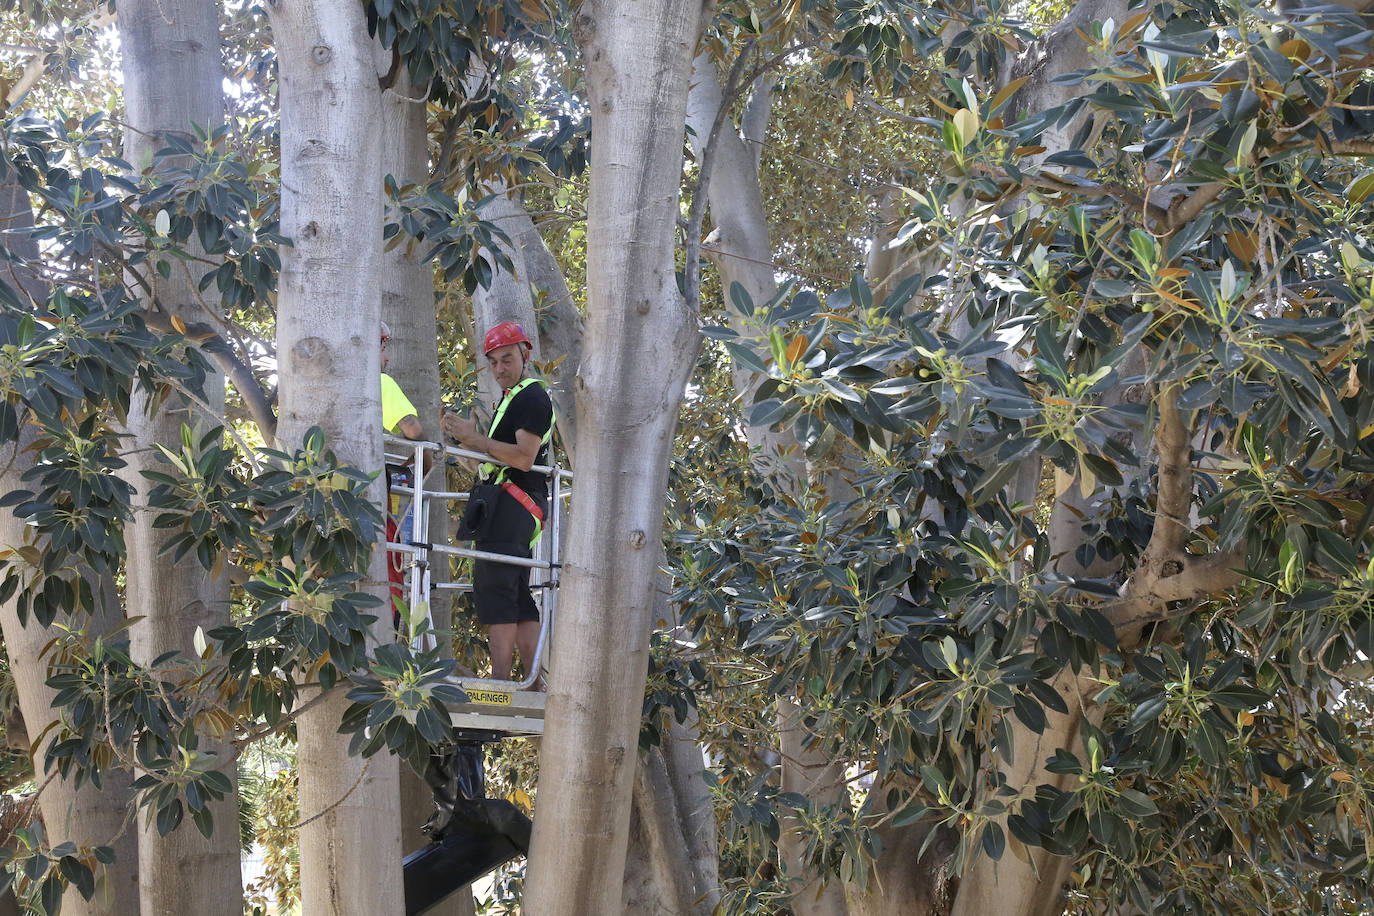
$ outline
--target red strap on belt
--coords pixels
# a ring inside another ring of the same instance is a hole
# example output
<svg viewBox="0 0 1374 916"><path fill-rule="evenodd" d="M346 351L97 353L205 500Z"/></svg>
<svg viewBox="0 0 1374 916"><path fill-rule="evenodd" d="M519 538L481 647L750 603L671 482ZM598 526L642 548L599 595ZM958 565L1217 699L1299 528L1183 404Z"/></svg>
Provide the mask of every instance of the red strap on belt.
<svg viewBox="0 0 1374 916"><path fill-rule="evenodd" d="M543 512L535 501L522 489L509 480L502 483L502 488L532 514L541 525L543 520Z"/></svg>

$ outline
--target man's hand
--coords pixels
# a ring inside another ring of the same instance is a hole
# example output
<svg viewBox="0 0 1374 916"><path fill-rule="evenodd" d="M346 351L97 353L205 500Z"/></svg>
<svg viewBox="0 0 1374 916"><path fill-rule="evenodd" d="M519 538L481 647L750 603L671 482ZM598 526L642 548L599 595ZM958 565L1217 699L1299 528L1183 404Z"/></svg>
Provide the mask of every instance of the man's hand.
<svg viewBox="0 0 1374 916"><path fill-rule="evenodd" d="M460 442L465 444L475 441L479 436L475 422L457 415L445 412L441 417L441 427L445 433Z"/></svg>

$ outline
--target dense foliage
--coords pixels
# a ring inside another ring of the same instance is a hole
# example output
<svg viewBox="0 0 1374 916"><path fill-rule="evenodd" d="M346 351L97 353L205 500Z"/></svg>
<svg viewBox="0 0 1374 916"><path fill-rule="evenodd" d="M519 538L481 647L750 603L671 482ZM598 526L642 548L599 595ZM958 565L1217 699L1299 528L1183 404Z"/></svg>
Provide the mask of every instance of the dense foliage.
<svg viewBox="0 0 1374 916"><path fill-rule="evenodd" d="M790 891L775 865L782 817L804 823L816 871L863 887L895 831L957 837L956 869L1043 849L1075 860L1069 907L1096 914L1128 900L1145 910L1354 912L1370 904L1369 658L1374 651L1374 316L1368 23L1343 8L1276 9L1243 0L1152 3L1053 34L1002 7L802 2L723 5L707 45L729 64L737 52L777 86L778 114L762 156L778 274L808 279L765 302L728 288L684 414L670 510L674 616L655 641L642 744L652 747L675 720L696 722L711 757L728 910L779 908ZM207 359L219 347L267 379L270 367L249 329L270 327L280 253L270 97L274 68L250 9L226 52L246 86L231 127L160 153L189 163L172 170L120 161L111 123L100 114L6 116L0 178L20 184L37 207L43 293L30 299L12 279L34 268L11 254L0 294L0 444L22 444L28 471L0 504L30 521L31 544L6 545L0 591L27 618L72 627L52 648L50 682L70 713L44 764L80 781L118 764L140 769L141 803L158 829L211 828L204 802L227 791L220 761L198 753L199 735L233 733L237 747L290 728L305 684L353 683L345 722L357 753L398 752L419 767L443 733L446 660L396 644L364 651L377 601L357 590L381 515L365 497L370 475L341 466L318 435L280 449L252 449L232 425L168 450L150 498L170 554L245 570L235 623L207 634L199 656L135 665L121 636L86 640L80 614L99 605L85 571L118 570L130 508L119 429L136 385L174 406L199 403ZM567 55L567 11L535 4L373 0L370 24L412 86L426 88L440 132L431 182L390 186L390 244L417 244L436 264L446 302L487 283L508 236L477 216L490 182L540 181L551 210L577 210L590 126ZM773 699L797 701L818 749L844 764L853 802L827 809L778 787ZM16 835L10 869L52 905L66 880L85 893L106 849L49 848L33 829ZM210 309L231 316L224 334L159 322L138 304L139 276L191 270ZM276 785L273 873L257 894L290 897L293 870L280 830L295 818L286 770ZM1076 732L1029 786L1009 779L1036 739L1076 716ZM1091 61L1044 84L1013 60L1027 46L1047 56L1074 40ZM829 282L871 253L867 232L904 255L897 275ZM746 427L792 433L801 467L748 454ZM494 789L528 802L529 755L503 759ZM731 365L762 381L750 404L732 404ZM567 231L566 265L582 266L575 218Z"/></svg>
<svg viewBox="0 0 1374 916"><path fill-rule="evenodd" d="M724 511L719 487L693 490L674 567L687 630L708 656L738 648L773 689L801 699L822 746L877 779L853 821L829 819L852 839L816 833L815 859L851 876L879 846L882 825L942 825L962 835L956 862L1037 847L1079 858L1077 906L1097 912L1127 898L1147 911L1174 906L1201 911L1344 912L1368 903L1369 749L1362 726L1374 632L1374 560L1368 536L1374 483L1369 206L1367 94L1361 68L1370 32L1345 10L1306 9L1285 19L1255 4L1159 4L1090 27L1096 64L1057 79L1080 93L1047 110L1019 108L1002 59L951 49L946 59L963 65L926 137L945 162L928 186L911 188L906 236L929 232L939 244L890 295L876 297L861 278L823 299L804 289L758 304L737 288L732 300L753 334L710 332L762 379L748 421L791 428L817 470L841 469L844 485L794 494L760 479L729 493L747 504ZM1086 707L1079 744L1054 750L1040 785L1008 785L1005 774L1038 733L1071 706Z"/></svg>

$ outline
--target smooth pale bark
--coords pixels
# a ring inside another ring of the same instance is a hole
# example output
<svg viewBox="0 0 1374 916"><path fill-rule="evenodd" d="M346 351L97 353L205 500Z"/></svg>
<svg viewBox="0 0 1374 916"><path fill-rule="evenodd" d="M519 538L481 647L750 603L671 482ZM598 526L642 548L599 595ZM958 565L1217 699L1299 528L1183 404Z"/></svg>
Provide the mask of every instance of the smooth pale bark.
<svg viewBox="0 0 1374 916"><path fill-rule="evenodd" d="M691 726L675 723L663 747L641 757L634 784L630 843L626 860L622 909L635 916L707 916L720 901L715 814L702 774L704 764ZM564 277L525 208L501 191L483 207L482 217L495 223L511 238L512 247L505 250L527 282L519 284L502 272L489 290L478 290L473 296L475 323L479 331L503 320L514 320L529 328L535 325L534 297L539 296L541 314L535 359L553 367L545 374L555 405L558 429L569 452L575 447L576 409L571 386L581 359L585 321L574 305ZM666 616L666 602L660 602L654 617ZM550 655L556 658L558 646L552 645ZM666 598L666 590L660 589L657 598Z"/></svg>
<svg viewBox="0 0 1374 916"><path fill-rule="evenodd" d="M758 173L758 156L771 95L763 78L756 80L747 110L745 126L737 131L727 116L717 133L708 158L706 147L718 114L725 101L714 64L704 52L695 58L687 111L688 137L699 160L705 160L704 170L708 172L707 193L714 230L702 249L716 268L726 295L738 283L749 295L756 307L770 301L778 291L772 266L771 240ZM763 426L747 426L746 435L751 447L774 475L788 481L795 496L806 479L806 462L788 425L776 430ZM762 378L754 378L752 371L737 364L732 368L732 383L746 416ZM746 331L743 316L727 302L728 321L735 330Z"/></svg>
<svg viewBox="0 0 1374 916"><path fill-rule="evenodd" d="M130 775L117 769L102 773L103 789L97 790L88 782L78 789L73 781L54 776L44 787L38 801L49 847L70 841L79 847L114 846L116 863L97 874L97 895L87 902L74 891L67 895L62 912L67 916L139 916L138 839L128 820L133 806ZM62 619L45 628L29 617L28 626L20 626L15 598L0 606L0 625L27 734L38 743L31 750L34 773L44 780L46 749L57 736L49 729L59 723L59 712L51 704L57 693L47 685L47 660L43 652L61 633ZM36 241L14 234L35 225L30 200L11 178L0 183L0 241L20 260L6 262L4 282L39 303L47 300L45 283L23 263L37 264L39 253ZM81 615L65 623L93 635L106 633L123 621L112 576L92 580L92 592L100 603L90 616ZM0 449L0 493L22 488L21 475L33 465L33 452L25 450L36 438L33 428L22 428L20 442ZM9 509L0 511L0 548L25 545L32 530Z"/></svg>
<svg viewBox="0 0 1374 916"><path fill-rule="evenodd" d="M528 214L523 210L499 224L523 252L529 287L537 291L540 297L539 308L542 318L537 324L537 342L549 367L545 374L558 416L559 435L570 460L575 462L575 446L578 427L573 384L582 362L585 331L585 320L579 311L557 262L543 241Z"/></svg>
<svg viewBox="0 0 1374 916"><path fill-rule="evenodd" d="M113 767L101 773L102 787L97 789L88 780L78 789L74 781L56 776L44 786L38 801L49 847L69 842L86 849L106 844L115 847L116 863L97 872L97 894L86 902L73 887L63 897L62 916L139 916L138 836L132 822L135 816L130 773ZM101 606L95 614L57 620L46 629L30 618L27 626L20 626L14 598L0 607L0 624L7 653L12 660L19 705L32 735L44 734L32 751L33 767L41 786L46 778L44 760L48 746L57 738L57 731L44 731L57 721L59 712L51 707L57 692L46 685L46 650L65 625L93 635L107 632L123 620L112 576L92 580L92 591ZM32 463L32 453L21 452L35 438L31 429L21 433L20 445L0 448L0 485L5 493L21 487L20 476ZM23 545L29 532L26 524L7 509L0 513L0 545Z"/></svg>
<svg viewBox="0 0 1374 916"><path fill-rule="evenodd" d="M771 241L757 169L756 144L746 143L727 116L719 129L705 167L709 170L707 194L714 229L703 250L716 267L728 299L732 285L739 283L758 307L771 300L778 290L771 262ZM706 156L706 147L718 114L725 101L714 64L705 52L695 57L686 120L692 132L688 136L698 160ZM732 371L736 390L747 407L760 381L752 378L753 371L737 366ZM758 446L773 445L766 430L750 428L751 444ZM727 301L727 313L732 327L743 330L743 316ZM750 107L756 113L762 105Z"/></svg>
<svg viewBox="0 0 1374 916"><path fill-rule="evenodd" d="M622 912L635 916L708 916L720 901L715 814L702 774L703 762L692 728L675 722L663 746L641 756L634 784L630 841L625 867ZM489 290L478 290L472 298L478 331L502 320L515 320L528 328L539 327L535 359L550 367L545 374L556 407L558 428L571 460L576 443L577 415L571 386L581 360L585 322L572 300L566 281L526 210L500 187L487 187L498 196L483 206L482 217L497 224L512 241L505 250L518 274L513 278L501 271ZM666 589L659 589L655 618L666 617ZM554 644L545 663L550 670L558 649ZM538 298L542 320L536 322L534 301Z"/></svg>
<svg viewBox="0 0 1374 916"><path fill-rule="evenodd" d="M937 836L926 842L933 825L911 825L900 827L885 825L876 829L884 853L873 864L864 889L853 883L846 888L850 916L948 916L960 882L952 870L952 860L959 838L956 830L941 827ZM895 786L908 790L917 788L907 779L899 776L894 782ZM872 814L879 816L892 813L884 803L871 809Z"/></svg>
<svg viewBox="0 0 1374 916"><path fill-rule="evenodd" d="M417 245L401 244L383 253L378 281L381 317L392 330L388 371L415 406L427 440L439 441L440 380L438 370L437 332L433 265L422 261ZM399 185L426 183L429 175L428 142L425 92L410 85L403 68L397 83L382 95L382 173L392 175ZM419 830L435 809L431 789L407 764L399 767L400 810L402 847L408 854L429 842ZM429 541L448 544L452 519L444 503L431 499L427 513ZM470 888L464 888L426 912L438 916L472 916L474 904ZM428 596L434 628L442 631L451 628L451 591L435 589ZM445 465L437 464L426 477L426 489L445 489ZM447 581L448 563L441 559L431 565L432 582ZM451 649L451 640L440 637L440 648Z"/></svg>
<svg viewBox="0 0 1374 916"><path fill-rule="evenodd" d="M1013 916L1058 916L1064 909L1063 887L1074 864L1073 858L1053 855L1040 848L1028 849L1026 859L1016 855L1010 847L1020 842L1008 834L1008 850L997 863L982 854L962 874L953 916L982 916L991 912ZM1041 735L1023 727L1013 729L1015 764L1006 765L999 756L997 761L1008 786L1022 799L1033 799L1038 785L1047 784L1066 790L1077 786L1075 777L1049 773L1044 764L1059 747L1081 752L1080 732L1084 723L1083 709L1090 708L1090 717L1100 723L1102 708L1092 704L1092 681L1065 670L1049 683L1066 701L1070 711L1062 715L1046 708L1047 723ZM881 910L884 914L900 912L894 908ZM1013 814L1018 808L1014 803L1008 806Z"/></svg>
<svg viewBox="0 0 1374 916"><path fill-rule="evenodd" d="M484 252L483 256L492 268L492 279L489 287L475 290L472 297L475 337L472 343L472 357L475 361L482 407L485 412L502 397L502 393L488 369L482 349L482 338L489 329L502 322L515 322L523 328L534 345L529 359L541 364L550 359L543 352L537 325L534 302L525 254L528 246L521 244L499 245L501 251L511 260L512 270L499 269L494 259ZM502 184L496 183L485 188L493 196L480 209L481 218L491 222L508 233L528 216L522 205L509 196L511 192Z"/></svg>
<svg viewBox="0 0 1374 916"><path fill-rule="evenodd" d="M677 412L699 345L696 318L686 307L675 281L674 250L688 76L702 11L699 2L654 0L637 4L585 2L575 20L597 138L592 150L588 228L588 346L575 383L579 472L556 636L558 659L551 682L540 761L541 783L524 911L542 914L608 914L619 910L628 839L630 807L667 482Z"/></svg>
<svg viewBox="0 0 1374 916"><path fill-rule="evenodd" d="M171 134L197 144L196 127L208 132L223 124L222 72L217 5L213 0L123 0L118 11L125 107L124 157L138 169L146 168ZM128 617L139 618L129 631L134 659L146 663L170 651L194 657L193 634L227 623L229 616L228 576L212 577L191 554L176 563L160 551L168 533L153 528L154 512L137 509L127 530L126 603ZM208 839L189 823L164 838L146 818L139 821L143 916L169 916L189 912L238 916L242 909L237 790L209 805L215 829ZM180 452L182 424L192 427L197 441L218 419L182 407L175 399L153 406L143 394L135 394L127 426L133 438L126 478L137 491L136 506L142 505L151 486L139 472L166 468L155 458L155 443ZM207 319L195 282L204 267L188 271L176 260L167 279L149 268L143 278L149 288L131 283L145 298L145 308L193 324ZM199 751L218 764L236 786L236 770L228 744L201 735ZM224 377L214 371L206 378L205 401L218 416L224 413ZM161 162L160 169L186 165L179 159ZM192 253L204 254L192 240Z"/></svg>
<svg viewBox="0 0 1374 916"><path fill-rule="evenodd" d="M310 426L319 426L340 460L359 468L381 468L377 274L381 256L382 197L380 136L381 92L362 5L302 0L268 5L280 68L282 228L294 245L284 250L279 280L277 342L281 390L278 441L284 449L298 448ZM348 739L336 732L346 703L343 687L298 720L301 892L303 913L365 915L402 912L401 855L397 760L383 752L365 762L347 754ZM364 587L383 600L387 594L384 550L375 551ZM373 642L391 638L389 614L381 613L373 629ZM380 505L384 486L378 479L371 494Z"/></svg>
<svg viewBox="0 0 1374 916"><path fill-rule="evenodd" d="M847 804L843 769L814 745L811 735L806 732L800 708L788 698L780 698L775 702L782 762L781 791L801 794L818 810ZM784 873L792 884L792 908L801 916L845 916L848 912L844 888L839 881L829 881L810 872L805 859L807 841L797 820L789 818L782 823L783 833L779 840L780 859Z"/></svg>
<svg viewBox="0 0 1374 916"><path fill-rule="evenodd" d="M699 722L694 711L682 724L673 719L659 746L640 754L632 798L631 840L626 859L622 911L627 916L712 916L720 902L719 849L714 805L703 776L706 763L699 741ZM653 619L667 620L670 612L667 577L661 575Z"/></svg>
<svg viewBox="0 0 1374 916"><path fill-rule="evenodd" d="M544 242L522 202L504 184L491 184L485 189L495 196L481 207L481 217L493 223L509 237L510 244L499 247L511 259L514 273L494 268L491 288L477 290L473 296L475 326L478 335L501 321L515 321L523 326L534 342L533 359L547 369L543 374L554 402L560 438L571 453L576 439L577 420L573 381L581 364L585 322L577 309L561 270ZM474 342L474 356L478 361L484 399L492 401L500 395L486 373L478 340Z"/></svg>
<svg viewBox="0 0 1374 916"><path fill-rule="evenodd" d="M701 775L705 765L692 718L686 723L675 723L661 745L641 757L634 788L630 851L626 863L622 910L628 916L711 916L720 902L716 826L711 798Z"/></svg>
<svg viewBox="0 0 1374 916"><path fill-rule="evenodd" d="M981 855L963 871L953 916L978 916L993 909L1011 916L1057 916L1063 909L1065 883L1074 861L1035 848L1025 858L1009 852L997 863ZM1112 18L1121 23L1128 14L1126 0L1081 0L1061 23L1025 54L1018 67L1003 76L1001 83L1023 75L1028 78L1017 94L1015 106L1024 111L1042 111L1065 103L1076 95L1074 88L1055 84L1052 79L1061 73L1093 64L1093 53L1082 36L1091 22ZM1009 767L997 758L1008 784L1030 796L1041 782L1069 789L1064 777L1044 771L1044 762L1058 747L1081 753L1080 735L1086 720L1098 725L1104 711L1090 700L1097 692L1092 681L1066 670L1052 683L1070 707L1065 715L1046 710L1048 724L1040 735L1014 720L1010 729L1016 762ZM1076 479L1056 501L1049 529L1051 548L1061 572L1079 575L1105 574L1105 569L1082 570L1072 556L1081 542L1086 506L1078 505ZM1079 125L1078 121L1045 131L1046 155L1067 147ZM1032 498L1039 474L1024 473L1016 484L1025 499ZM1146 454L1147 442L1137 443L1140 454ZM1018 842L1008 834L1008 844Z"/></svg>

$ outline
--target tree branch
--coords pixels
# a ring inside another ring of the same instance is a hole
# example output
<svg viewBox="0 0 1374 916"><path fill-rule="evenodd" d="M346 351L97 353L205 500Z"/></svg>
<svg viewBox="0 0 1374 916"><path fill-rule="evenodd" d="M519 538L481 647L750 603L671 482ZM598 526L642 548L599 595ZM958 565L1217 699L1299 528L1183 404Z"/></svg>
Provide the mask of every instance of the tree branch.
<svg viewBox="0 0 1374 916"><path fill-rule="evenodd" d="M1171 558L1177 571L1165 577L1148 576L1148 582L1138 582L1133 575L1125 597L1103 605L1100 610L1119 632L1153 622L1164 621L1191 611L1191 604L1171 611L1170 604L1212 597L1224 592L1243 580L1244 548L1237 548L1230 551L1203 556L1182 555Z"/></svg>
<svg viewBox="0 0 1374 916"><path fill-rule="evenodd" d="M708 190L715 150L721 130L728 117L729 106L742 90L742 78L745 64L755 44L751 38L746 44L734 62L700 160L700 170L687 220L685 271L684 282L686 303L693 314L700 314L700 260L701 230L708 199Z"/></svg>
<svg viewBox="0 0 1374 916"><path fill-rule="evenodd" d="M1018 185L1022 187L1032 187L1055 193L1113 198L1134 209L1146 211L1155 219L1164 220L1169 215L1166 209L1122 185L1112 182L1081 184L1065 180L1054 175L1022 173L1018 181L1007 178L1014 184L1003 186L1004 191ZM997 172L981 166L980 171L995 178L1008 176L1003 172Z"/></svg>
<svg viewBox="0 0 1374 916"><path fill-rule="evenodd" d="M32 55L25 64L23 73L6 94L4 101L6 108L13 106L30 90L48 70L48 58L54 53L52 48L24 47L11 46L8 50L24 50ZM93 14L89 20L83 23L78 23L76 27L95 31L115 22L115 13L107 7Z"/></svg>
<svg viewBox="0 0 1374 916"><path fill-rule="evenodd" d="M1166 388L1159 400L1160 422L1155 441L1158 460L1158 491L1154 529L1142 559L1142 565L1155 561L1162 562L1181 553L1189 530L1187 522L1192 500L1192 452L1188 429L1176 405L1179 389L1176 382Z"/></svg>
<svg viewBox="0 0 1374 916"><path fill-rule="evenodd" d="M1183 196L1174 200L1169 206L1163 218L1163 230L1169 233L1174 233L1196 217L1225 190L1226 185L1220 182L1200 187L1190 195Z"/></svg>
<svg viewBox="0 0 1374 916"><path fill-rule="evenodd" d="M164 312L148 310L144 314L145 323L151 328L162 333L180 333L201 348L220 368L238 391L266 442L273 442L275 438L277 419L268 396L246 363L239 359L231 345L218 333L206 323L198 322L184 325L185 331L178 331Z"/></svg>
<svg viewBox="0 0 1374 916"><path fill-rule="evenodd" d="M747 142L752 142L755 170L757 174L761 157L762 146L771 112L772 96L770 82L761 74L754 79L752 89L740 122L740 137Z"/></svg>
<svg viewBox="0 0 1374 916"><path fill-rule="evenodd" d="M1243 547L1203 556L1188 554L1185 547L1192 530L1188 522L1192 501L1193 482L1192 447L1189 428L1176 404L1180 385L1170 384L1159 397L1160 421L1154 442L1158 461L1158 485L1154 528L1147 546L1120 599L1106 604L1101 610L1120 632L1184 613L1188 610L1170 611L1169 604L1216 596L1242 580L1245 552Z"/></svg>
<svg viewBox="0 0 1374 916"><path fill-rule="evenodd" d="M1333 152L1340 155L1374 156L1374 141L1366 140L1351 140L1331 144Z"/></svg>

